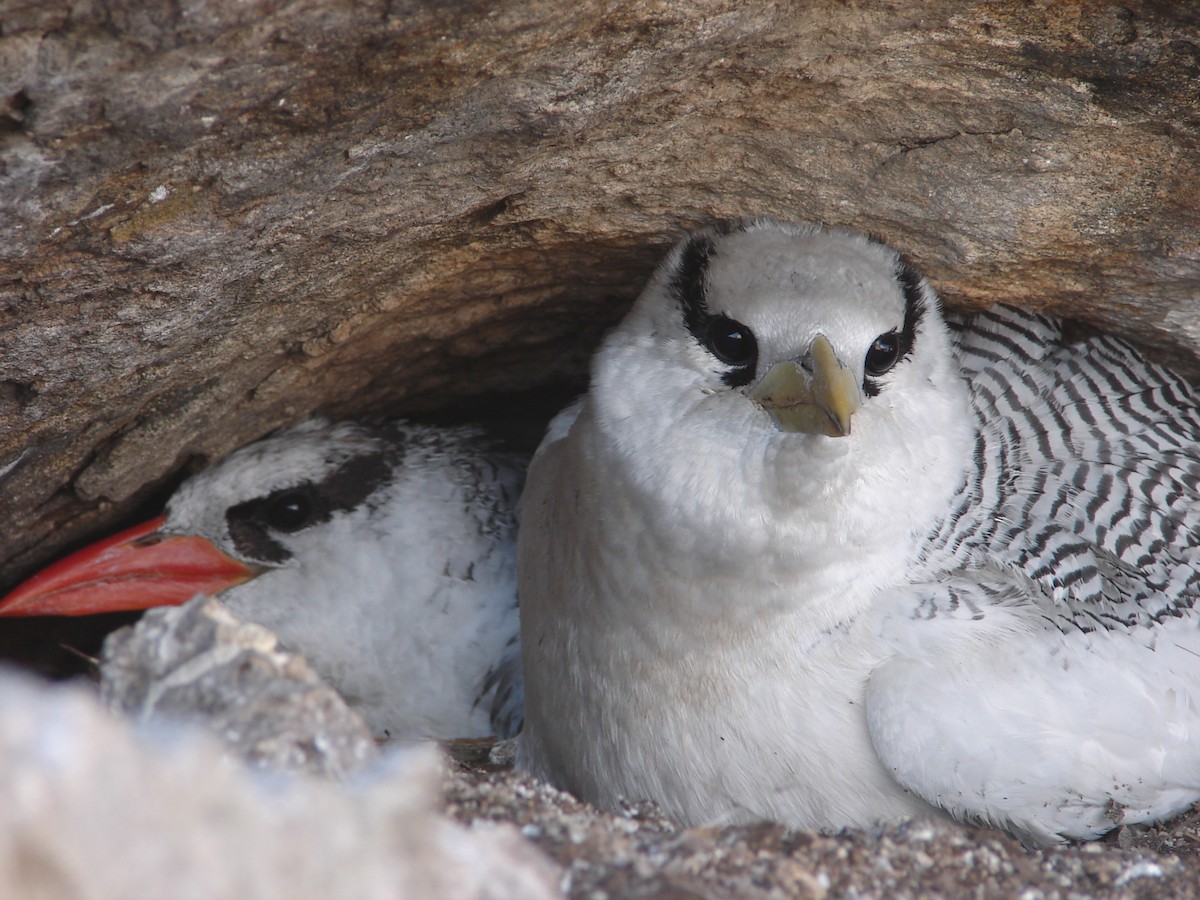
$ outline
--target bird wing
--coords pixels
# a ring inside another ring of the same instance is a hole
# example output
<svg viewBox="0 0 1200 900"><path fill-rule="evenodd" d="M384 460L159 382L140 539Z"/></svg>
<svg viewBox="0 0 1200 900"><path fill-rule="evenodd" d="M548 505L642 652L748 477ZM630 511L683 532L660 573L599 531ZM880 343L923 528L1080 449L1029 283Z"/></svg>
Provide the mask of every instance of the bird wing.
<svg viewBox="0 0 1200 900"><path fill-rule="evenodd" d="M1032 596L1048 623L1061 630L1151 626L1165 617L1190 616L1200 590L1200 398L1190 386L1119 340L1099 336L1077 344L1061 345L1051 319L999 307L978 318L972 331L959 331L963 370L969 374L977 436L974 463L951 508L925 549L921 569L940 577L989 565L1010 569L1037 586ZM1035 335L1020 344L1010 334Z"/></svg>
<svg viewBox="0 0 1200 900"><path fill-rule="evenodd" d="M977 436L974 462L950 510L930 538L909 584L888 598L877 624L880 636L895 654L873 672L867 688L867 717L878 755L903 785L961 818L1004 826L1037 843L1098 836L1118 824L1170 816L1200 796L1200 618L1196 613L1200 528L1200 403L1191 387L1118 340L1100 337L1065 346L1052 319L998 308L958 331L959 351L971 388Z"/></svg>
<svg viewBox="0 0 1200 900"><path fill-rule="evenodd" d="M1180 813L1200 799L1200 715L1200 648L1195 623L1168 622L1157 635L1149 628L1135 636L1112 630L1066 634L1029 629L1027 585L1019 577L989 570L981 582L961 578L934 585L914 585L905 600L929 617L915 624L898 614L881 631L895 652L873 670L866 687L865 712L871 740L882 764L902 786L960 820L1004 828L1034 846L1098 837L1120 824L1158 821Z"/></svg>

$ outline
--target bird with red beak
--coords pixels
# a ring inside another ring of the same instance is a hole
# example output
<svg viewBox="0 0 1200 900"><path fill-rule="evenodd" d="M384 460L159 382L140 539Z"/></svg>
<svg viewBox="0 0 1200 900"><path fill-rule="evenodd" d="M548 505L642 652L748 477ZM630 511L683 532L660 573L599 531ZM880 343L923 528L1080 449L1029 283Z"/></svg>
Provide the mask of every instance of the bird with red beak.
<svg viewBox="0 0 1200 900"><path fill-rule="evenodd" d="M169 501L165 514L101 541L47 567L0 600L0 616L78 616L180 604L199 594L218 594L234 616L270 627L284 646L307 657L317 671L361 713L378 738L409 739L509 736L520 727L521 693L515 577L515 508L525 461L515 454L491 451L481 433L469 428L440 428L397 422L378 427L313 420L252 444L184 483Z"/></svg>

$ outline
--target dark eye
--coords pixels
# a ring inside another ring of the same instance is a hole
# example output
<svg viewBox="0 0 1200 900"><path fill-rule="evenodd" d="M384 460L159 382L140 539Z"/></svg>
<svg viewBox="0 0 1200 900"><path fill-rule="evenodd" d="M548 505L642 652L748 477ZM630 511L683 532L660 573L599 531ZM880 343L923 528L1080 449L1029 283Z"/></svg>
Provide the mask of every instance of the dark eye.
<svg viewBox="0 0 1200 900"><path fill-rule="evenodd" d="M264 513L264 520L268 526L278 531L291 532L301 529L311 522L314 512L314 505L307 493L300 491L289 491L271 499Z"/></svg>
<svg viewBox="0 0 1200 900"><path fill-rule="evenodd" d="M876 338L867 352L865 360L865 371L868 375L875 376L883 375L895 366L900 356L900 340L896 331L891 331Z"/></svg>
<svg viewBox="0 0 1200 900"><path fill-rule="evenodd" d="M757 354L756 341L753 334L749 328L725 316L713 316L708 323L706 333L706 342L709 349L719 360L727 364L740 367L750 367L754 365Z"/></svg>

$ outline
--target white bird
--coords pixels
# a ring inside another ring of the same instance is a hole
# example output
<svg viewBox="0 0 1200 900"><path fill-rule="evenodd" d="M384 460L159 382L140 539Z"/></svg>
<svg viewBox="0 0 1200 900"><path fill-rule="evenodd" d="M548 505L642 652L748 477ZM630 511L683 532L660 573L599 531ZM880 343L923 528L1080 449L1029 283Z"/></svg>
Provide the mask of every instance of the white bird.
<svg viewBox="0 0 1200 900"><path fill-rule="evenodd" d="M1200 398L1187 384L1112 337L1065 344L1055 319L1002 308L947 324L933 289L905 258L877 241L846 231L754 220L700 232L676 247L594 358L589 394L554 421L531 466L521 506L518 564L526 706L517 764L605 807L649 797L686 824L771 820L827 830L940 813L1007 828L1033 844L1097 837L1117 824L1159 821L1200 800L1200 592Z"/></svg>
<svg viewBox="0 0 1200 900"><path fill-rule="evenodd" d="M304 655L319 673L357 709L378 737L401 739L509 736L520 727L521 694L515 578L515 509L525 464L518 455L487 450L481 433L469 428L439 428L396 421L377 428L312 420L248 446L184 483L169 500L166 515L112 537L45 569L0 602L0 615L76 615L181 603L198 593L217 593L234 616L269 627L287 647Z"/></svg>

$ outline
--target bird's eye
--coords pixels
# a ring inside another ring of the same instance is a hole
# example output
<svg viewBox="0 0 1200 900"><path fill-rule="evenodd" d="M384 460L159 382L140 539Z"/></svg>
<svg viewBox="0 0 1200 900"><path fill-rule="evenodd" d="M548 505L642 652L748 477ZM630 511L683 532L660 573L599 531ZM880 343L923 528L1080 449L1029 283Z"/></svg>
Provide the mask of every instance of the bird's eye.
<svg viewBox="0 0 1200 900"><path fill-rule="evenodd" d="M264 519L268 526L278 531L291 532L301 529L311 522L314 512L314 503L305 491L289 491L272 498L265 511Z"/></svg>
<svg viewBox="0 0 1200 900"><path fill-rule="evenodd" d="M895 366L900 357L900 342L898 333L894 330L876 338L867 352L865 360L865 370L868 375L875 376L883 375Z"/></svg>
<svg viewBox="0 0 1200 900"><path fill-rule="evenodd" d="M706 342L709 349L719 360L727 364L740 367L752 367L756 360L757 352L756 341L751 330L745 326L725 316L713 316L708 323L706 333Z"/></svg>

